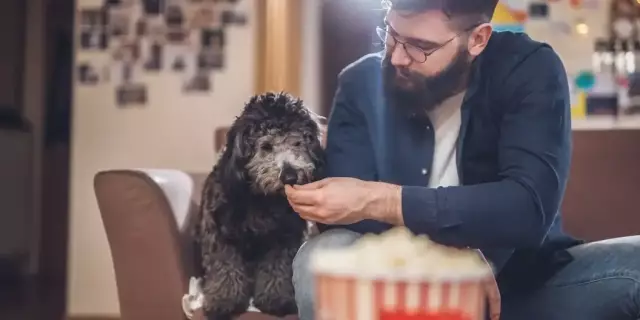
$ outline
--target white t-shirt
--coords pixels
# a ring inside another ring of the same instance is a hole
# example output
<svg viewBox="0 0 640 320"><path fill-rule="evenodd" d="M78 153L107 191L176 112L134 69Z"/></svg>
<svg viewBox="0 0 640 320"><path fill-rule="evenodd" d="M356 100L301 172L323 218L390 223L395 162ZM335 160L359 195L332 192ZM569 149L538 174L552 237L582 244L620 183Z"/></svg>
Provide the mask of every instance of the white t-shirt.
<svg viewBox="0 0 640 320"><path fill-rule="evenodd" d="M457 167L456 155L457 144L461 123L461 107L465 92L463 91L445 100L439 107L428 113L428 115L432 123L435 136L435 144L430 177L429 182L429 187L433 188L451 186L457 186L460 184Z"/></svg>

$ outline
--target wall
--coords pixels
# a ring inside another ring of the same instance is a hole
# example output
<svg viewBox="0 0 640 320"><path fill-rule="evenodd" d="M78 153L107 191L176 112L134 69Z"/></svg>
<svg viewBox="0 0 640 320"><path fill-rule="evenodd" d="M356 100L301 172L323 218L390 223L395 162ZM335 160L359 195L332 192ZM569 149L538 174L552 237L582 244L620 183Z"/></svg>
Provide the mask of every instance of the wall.
<svg viewBox="0 0 640 320"><path fill-rule="evenodd" d="M594 41L599 38L603 38L607 35L606 28L608 21L608 1L597 1L597 6L592 8L584 8L581 10L574 10L570 8L569 1L558 1L550 4L550 20L531 20L525 24L525 29L528 35L534 39L545 42L552 46L561 57L568 73L571 75L583 70L591 68L592 53L594 48ZM583 20L589 27L589 33L584 36L575 34L574 25L578 20ZM567 33L562 31L568 27L572 33Z"/></svg>
<svg viewBox="0 0 640 320"><path fill-rule="evenodd" d="M169 70L156 74L138 74L139 80L147 85L149 95L147 105L141 108L119 109L114 102L114 81L93 86L76 84L74 88L71 167L70 236L68 282L68 315L118 315L118 305L110 252L93 192L93 176L100 170L118 168L176 168L189 171L206 171L211 169L215 159L212 136L215 127L229 124L253 92L255 30L253 26L253 0L242 0L239 5L248 15L248 25L230 28L227 34L226 69L213 75L213 91L207 94L184 94L181 89L183 78ZM106 54L76 50L75 62L88 61L99 64L109 58ZM101 1L78 0L78 9L98 5Z"/></svg>
<svg viewBox="0 0 640 320"><path fill-rule="evenodd" d="M24 22L22 18L24 15L24 5L19 1L2 1L0 4L0 9L2 13L2 19L0 19L0 38L4 45L0 49L0 55L2 58L2 68L0 72L0 114L7 111L10 107L15 112L20 106L20 101L19 97L20 91L20 82L16 81L22 71L22 57L24 48L22 46L24 34Z"/></svg>
<svg viewBox="0 0 640 320"><path fill-rule="evenodd" d="M27 0L24 6L20 6L15 0L3 5L5 15L24 15L25 20L2 17L2 26L14 28L17 23L24 31L16 34L18 38L3 37L7 42L3 57L8 59L3 61L2 82L8 79L19 84L3 89L12 91L1 93L0 104L8 104L12 110L20 112L19 115L25 123L29 134L0 130L0 148L11 155L2 159L0 177L0 190L9 189L3 197L8 197L6 201L0 201L3 207L0 231L0 256L7 254L15 254L24 259L19 271L23 274L33 275L38 272L40 217L41 175L44 123L45 71L45 47L44 43L45 4L44 0ZM21 58L12 57L10 52L22 54ZM0 105L0 113L8 111ZM19 74L12 74L15 70Z"/></svg>
<svg viewBox="0 0 640 320"><path fill-rule="evenodd" d="M303 24L302 29L302 41L301 96L307 106L318 113L320 112L321 94L321 73L320 69L321 53L320 33L321 27L321 10L322 2L317 0L303 0L302 18Z"/></svg>

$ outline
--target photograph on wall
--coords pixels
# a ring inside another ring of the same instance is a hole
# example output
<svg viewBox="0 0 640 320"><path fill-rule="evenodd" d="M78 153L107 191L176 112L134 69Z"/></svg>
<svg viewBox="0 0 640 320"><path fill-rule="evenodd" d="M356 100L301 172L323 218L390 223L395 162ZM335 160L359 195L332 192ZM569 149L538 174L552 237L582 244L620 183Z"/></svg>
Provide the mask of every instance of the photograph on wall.
<svg viewBox="0 0 640 320"><path fill-rule="evenodd" d="M130 13L128 9L119 7L115 9L110 9L108 14L109 18L108 25L109 34L112 38L127 37L131 35L132 18Z"/></svg>
<svg viewBox="0 0 640 320"><path fill-rule="evenodd" d="M104 50L110 59L106 64L100 66L83 63L77 66L78 80L85 84L95 84L107 81L115 82L117 103L121 106L143 105L147 102L148 89L142 81L136 81L134 75L146 73L157 73L165 70L178 73L183 77L181 88L186 93L207 92L212 91L214 71L223 69L225 65L226 28L233 25L246 25L248 16L242 10L238 11L235 7L241 0L100 0L102 7L88 7L79 11L79 44L83 49Z"/></svg>
<svg viewBox="0 0 640 320"><path fill-rule="evenodd" d="M147 89L145 85L141 83L124 83L116 88L116 100L117 104L120 108L135 107L140 107L146 105L147 101Z"/></svg>
<svg viewBox="0 0 640 320"><path fill-rule="evenodd" d="M162 46L157 42L153 42L145 46L147 48L144 55L144 69L148 71L160 71L162 68L162 63L163 59L162 55L163 51L162 50Z"/></svg>
<svg viewBox="0 0 640 320"><path fill-rule="evenodd" d="M127 62L120 63L120 73L118 76L120 80L120 85L117 86L116 91L116 104L122 108L134 106L144 106L147 102L147 88L145 84L135 81L136 64Z"/></svg>
<svg viewBox="0 0 640 320"><path fill-rule="evenodd" d="M193 29L201 29L206 28L221 27L222 23L222 15L219 8L213 3L207 3L204 5L196 6L189 14L188 22L188 26Z"/></svg>
<svg viewBox="0 0 640 320"><path fill-rule="evenodd" d="M163 18L158 17L144 17L145 29L144 35L152 41L161 43L165 42L166 26Z"/></svg>
<svg viewBox="0 0 640 320"><path fill-rule="evenodd" d="M194 68L190 65L194 64L195 57L193 52L189 47L182 45L167 44L162 48L163 54L162 53L163 65L167 66L171 70L177 72L184 72L189 66L189 70L194 70Z"/></svg>
<svg viewBox="0 0 640 320"><path fill-rule="evenodd" d="M211 90L211 78L209 73L199 70L193 75L188 77L183 86L183 91L186 93L192 93L207 92Z"/></svg>
<svg viewBox="0 0 640 320"><path fill-rule="evenodd" d="M190 34L189 30L185 25L185 14L184 10L182 6L178 4L167 4L164 14L164 21L166 26L165 33L165 38L168 43L175 44L180 44L184 45L188 44Z"/></svg>
<svg viewBox="0 0 640 320"><path fill-rule="evenodd" d="M99 8L97 9L85 9L80 11L79 27L80 39L80 45L83 50L103 50L107 48L107 37L105 24L106 24L105 11Z"/></svg>
<svg viewBox="0 0 640 320"><path fill-rule="evenodd" d="M215 70L221 70L224 66L224 56L222 50L217 50L210 48L203 48L198 55L198 69L205 72L209 72Z"/></svg>
<svg viewBox="0 0 640 320"><path fill-rule="evenodd" d="M142 67L138 64L130 62L120 61L112 64L110 70L110 79L118 85L130 83L138 83L140 78L140 74L143 72Z"/></svg>
<svg viewBox="0 0 640 320"><path fill-rule="evenodd" d="M185 16L184 11L181 5L177 4L167 4L164 13L164 17L167 27L174 28L182 28L184 24Z"/></svg>
<svg viewBox="0 0 640 320"><path fill-rule="evenodd" d="M78 72L78 80L80 84L87 85L94 85L98 84L99 80L99 73L98 69L87 62L84 62L79 64L77 68Z"/></svg>
<svg viewBox="0 0 640 320"><path fill-rule="evenodd" d="M176 56L171 66L171 69L176 72L181 72L185 70L187 62L186 60L187 60L186 56L184 56L178 55L180 56Z"/></svg>
<svg viewBox="0 0 640 320"><path fill-rule="evenodd" d="M122 0L104 0L104 7L116 7L121 5L122 4Z"/></svg>
<svg viewBox="0 0 640 320"><path fill-rule="evenodd" d="M135 25L135 35L140 38L143 37L147 36L148 29L146 19L143 17L139 17L136 22Z"/></svg>
<svg viewBox="0 0 640 320"><path fill-rule="evenodd" d="M164 0L141 0L143 5L143 11L145 16L157 16L161 14L162 13L163 5Z"/></svg>
<svg viewBox="0 0 640 320"><path fill-rule="evenodd" d="M222 14L221 21L222 19L222 24L227 25L239 25L241 26L246 24L247 22L247 18L245 14L236 12L231 10L225 10Z"/></svg>
<svg viewBox="0 0 640 320"><path fill-rule="evenodd" d="M169 27L166 29L165 38L167 43L181 45L188 45L189 43L189 37L190 35L188 29L182 28L175 28Z"/></svg>
<svg viewBox="0 0 640 320"><path fill-rule="evenodd" d="M223 51L225 39L224 38L224 29L205 29L201 31L201 38L200 40L201 50L198 55L198 68L204 71L209 71L222 69L224 65L224 51Z"/></svg>
<svg viewBox="0 0 640 320"><path fill-rule="evenodd" d="M139 61L141 57L141 47L140 40L135 38L131 39L127 39L122 42L113 52L113 56L114 60L128 62L133 63Z"/></svg>
<svg viewBox="0 0 640 320"><path fill-rule="evenodd" d="M222 50L224 46L225 42L225 37L224 30L220 28L216 29L205 29L201 30L201 36L200 43L203 48L210 48L218 50Z"/></svg>
<svg viewBox="0 0 640 320"><path fill-rule="evenodd" d="M104 6L107 7L113 7L126 8L130 8L139 0L104 0Z"/></svg>

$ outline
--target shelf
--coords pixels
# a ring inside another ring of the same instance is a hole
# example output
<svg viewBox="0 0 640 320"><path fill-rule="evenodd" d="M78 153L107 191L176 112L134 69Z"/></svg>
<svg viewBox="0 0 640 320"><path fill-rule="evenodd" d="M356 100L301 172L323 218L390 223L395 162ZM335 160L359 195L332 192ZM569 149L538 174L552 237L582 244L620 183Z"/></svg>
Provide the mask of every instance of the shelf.
<svg viewBox="0 0 640 320"><path fill-rule="evenodd" d="M585 119L572 119L572 129L578 131L588 131L611 130L640 130L640 116L630 116L618 119L611 116L591 116Z"/></svg>

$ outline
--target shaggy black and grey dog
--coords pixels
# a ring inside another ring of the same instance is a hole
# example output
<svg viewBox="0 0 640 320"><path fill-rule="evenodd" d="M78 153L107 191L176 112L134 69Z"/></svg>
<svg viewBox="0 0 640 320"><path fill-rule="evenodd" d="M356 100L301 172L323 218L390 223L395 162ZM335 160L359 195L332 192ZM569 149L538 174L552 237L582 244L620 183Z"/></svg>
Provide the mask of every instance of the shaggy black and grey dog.
<svg viewBox="0 0 640 320"><path fill-rule="evenodd" d="M316 117L305 108L300 100L283 93L267 93L252 98L230 128L227 137L227 144L217 164L207 179L203 193L201 212L195 235L200 250L203 276L204 309L209 319L228 319L246 311L252 297L254 306L264 313L279 316L297 313L292 282L292 262L295 254L306 236L307 224L290 206L284 194L284 185L308 183L321 178L324 164L324 153L320 142L321 134Z"/></svg>

